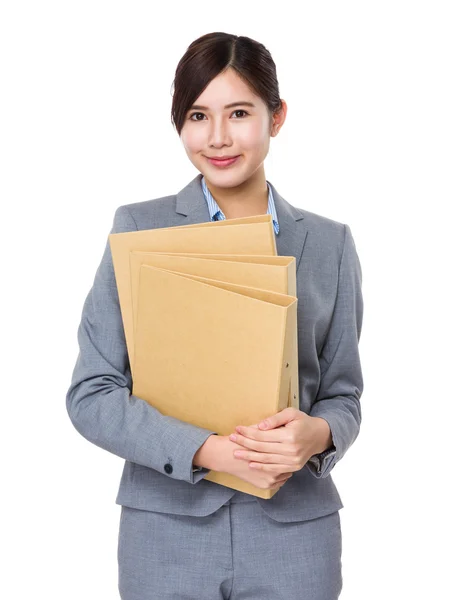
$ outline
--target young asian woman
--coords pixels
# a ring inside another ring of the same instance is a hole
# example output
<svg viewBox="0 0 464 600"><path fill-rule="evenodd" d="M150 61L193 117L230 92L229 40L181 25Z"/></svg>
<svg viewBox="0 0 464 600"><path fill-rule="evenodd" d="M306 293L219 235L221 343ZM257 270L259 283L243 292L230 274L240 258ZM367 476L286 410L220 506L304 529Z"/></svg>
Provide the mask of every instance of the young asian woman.
<svg viewBox="0 0 464 600"><path fill-rule="evenodd" d="M358 347L363 319L362 272L350 226L291 205L265 177L264 162L272 139L284 124L288 105L280 98L275 64L267 48L251 38L219 32L204 35L190 44L176 69L171 117L189 159L200 173L176 194L117 207L110 233L167 227L271 213L278 255L295 256L297 265L299 383L300 409L288 408L252 426L241 425L228 437L164 415L134 394L110 249L108 240L92 286L86 298L78 331L79 353L65 401L73 425L88 440L125 460L116 502L122 506L118 547L119 589L122 600L196 598L200 599L335 600L342 590L342 540L339 510L344 506L330 473L358 436L361 420L362 372ZM279 490L269 501L203 480L211 469L231 473L260 487Z"/></svg>

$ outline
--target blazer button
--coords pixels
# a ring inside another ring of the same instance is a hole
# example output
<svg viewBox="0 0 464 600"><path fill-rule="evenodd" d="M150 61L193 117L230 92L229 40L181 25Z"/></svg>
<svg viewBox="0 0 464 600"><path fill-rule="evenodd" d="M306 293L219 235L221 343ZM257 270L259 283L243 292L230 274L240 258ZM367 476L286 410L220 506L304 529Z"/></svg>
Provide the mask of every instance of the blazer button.
<svg viewBox="0 0 464 600"><path fill-rule="evenodd" d="M171 464L168 463L164 465L164 469L166 473L171 474L173 470L173 468Z"/></svg>

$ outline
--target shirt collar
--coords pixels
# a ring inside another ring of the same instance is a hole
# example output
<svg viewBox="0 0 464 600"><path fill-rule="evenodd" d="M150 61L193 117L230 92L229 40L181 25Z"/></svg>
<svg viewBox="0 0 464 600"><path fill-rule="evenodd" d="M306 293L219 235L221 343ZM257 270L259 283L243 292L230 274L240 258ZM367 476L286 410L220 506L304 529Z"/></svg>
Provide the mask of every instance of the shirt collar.
<svg viewBox="0 0 464 600"><path fill-rule="evenodd" d="M202 176L201 183L205 199L207 203L210 215L211 221L220 220L225 220L225 216L217 203L214 199L206 184L204 176ZM267 214L271 214L273 222L275 234L279 234L279 226L275 204L271 186L267 182L268 192L268 207Z"/></svg>

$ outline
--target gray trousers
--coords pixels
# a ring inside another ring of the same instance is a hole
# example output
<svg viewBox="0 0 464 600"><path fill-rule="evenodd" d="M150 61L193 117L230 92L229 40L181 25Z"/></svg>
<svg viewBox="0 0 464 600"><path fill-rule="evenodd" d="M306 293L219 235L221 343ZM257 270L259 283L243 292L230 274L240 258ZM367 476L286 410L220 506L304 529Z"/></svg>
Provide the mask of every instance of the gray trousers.
<svg viewBox="0 0 464 600"><path fill-rule="evenodd" d="M118 547L119 591L123 600L337 600L342 588L342 541L339 511L311 520L283 523L271 519L252 496L238 492L232 499L210 515L203 517L177 515L141 510L121 505L121 514Z"/></svg>

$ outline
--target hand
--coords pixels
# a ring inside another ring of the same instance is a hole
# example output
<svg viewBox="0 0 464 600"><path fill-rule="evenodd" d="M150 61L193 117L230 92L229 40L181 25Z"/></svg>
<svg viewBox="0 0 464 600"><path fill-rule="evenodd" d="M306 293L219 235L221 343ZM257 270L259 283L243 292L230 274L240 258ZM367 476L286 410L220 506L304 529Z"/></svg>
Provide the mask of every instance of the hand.
<svg viewBox="0 0 464 600"><path fill-rule="evenodd" d="M250 469L246 460L237 460L233 455L234 450L238 450L243 449L243 447L230 441L228 436L214 436L220 439L221 446L217 449L216 459L218 466L217 470L231 474L261 489L279 489L293 474L286 467L282 470L279 465L275 465L276 469L264 471L257 469Z"/></svg>
<svg viewBox="0 0 464 600"><path fill-rule="evenodd" d="M327 421L319 417L312 417L302 411L289 407L269 417L257 425L236 427L236 433L229 436L230 440L242 446L240 450L232 452L237 459L248 461L248 467L267 473L295 472L303 468L311 456L324 450L332 445L332 438L330 428Z"/></svg>

